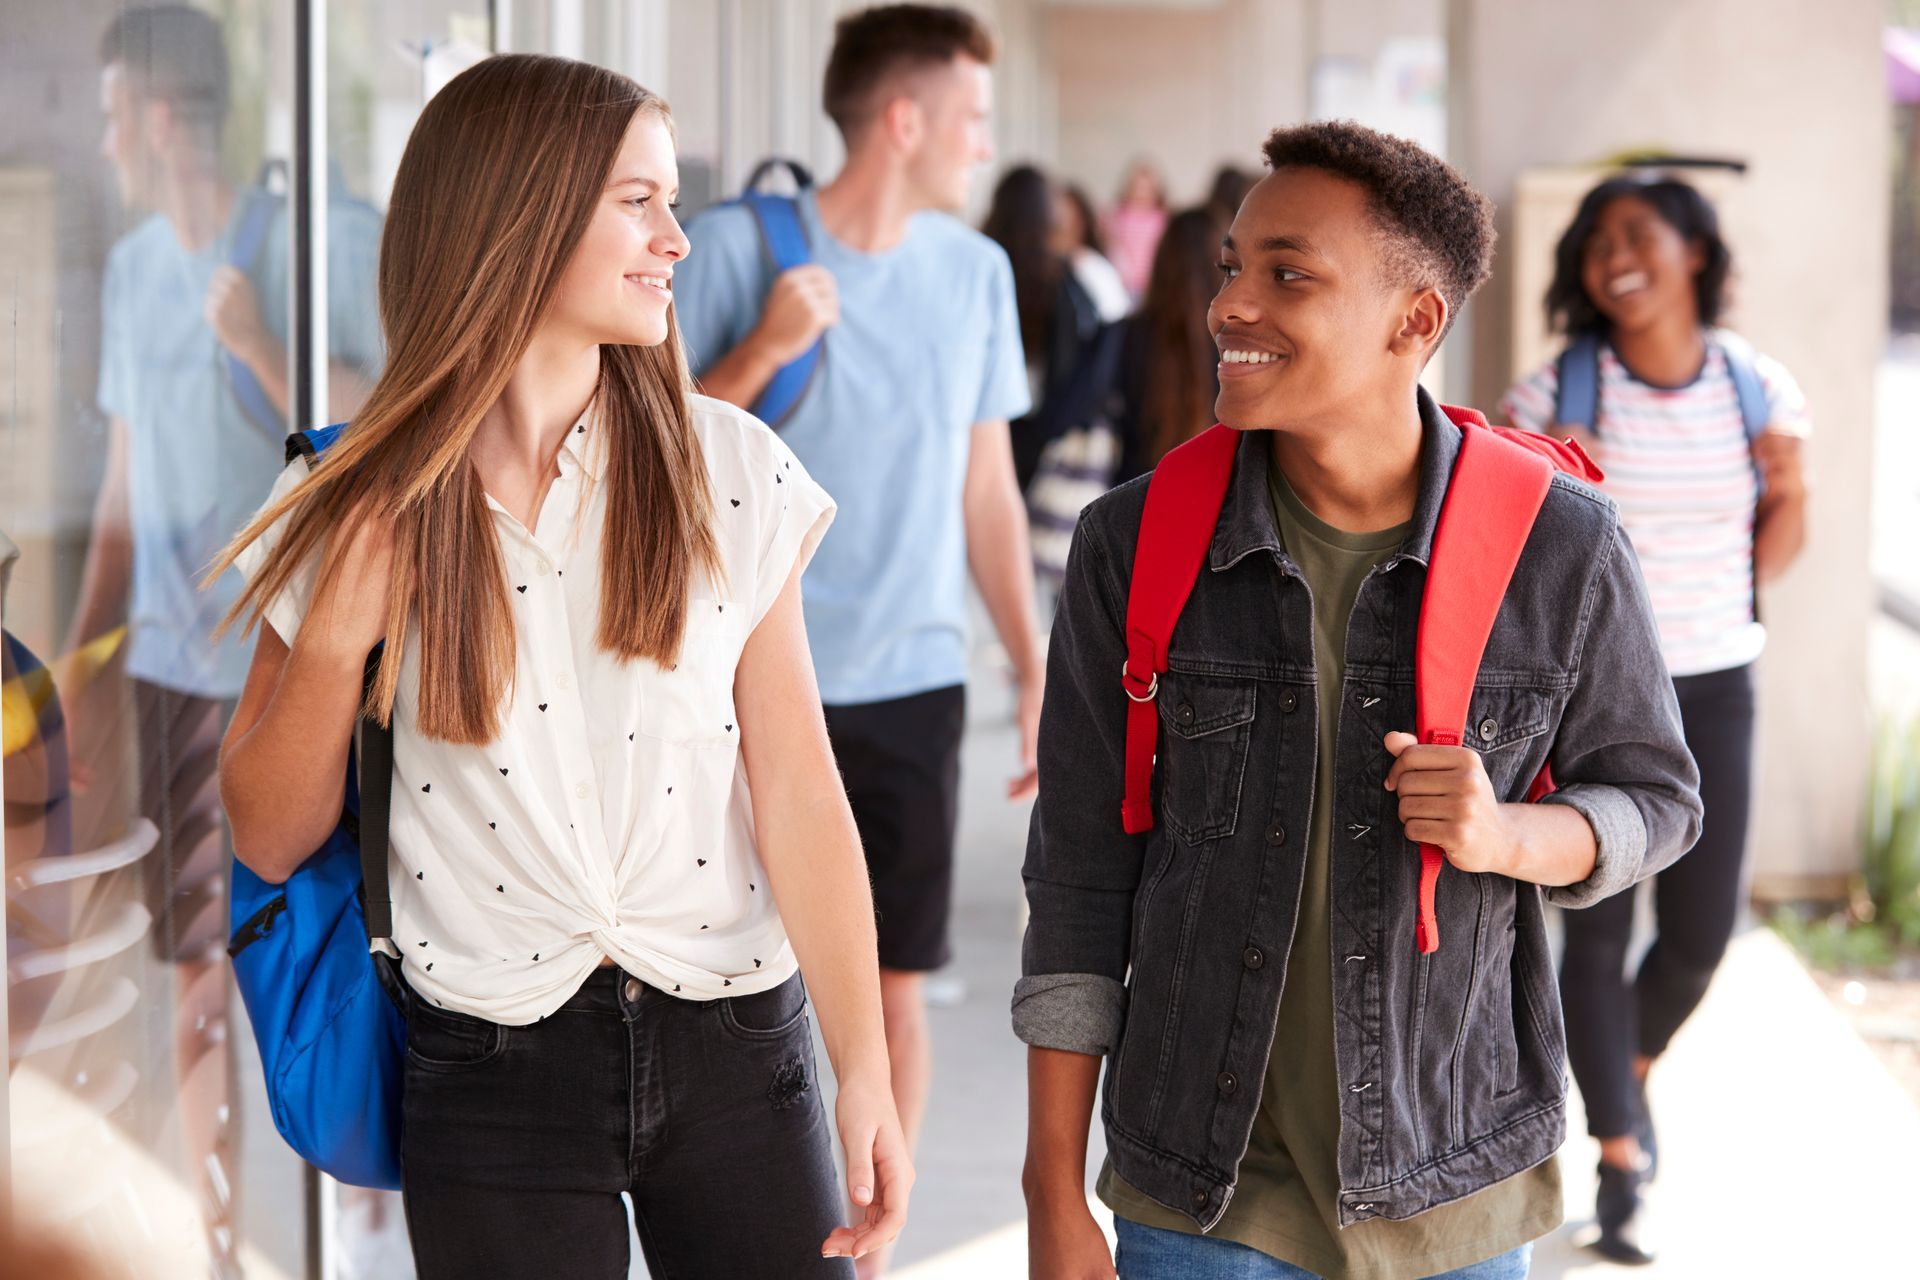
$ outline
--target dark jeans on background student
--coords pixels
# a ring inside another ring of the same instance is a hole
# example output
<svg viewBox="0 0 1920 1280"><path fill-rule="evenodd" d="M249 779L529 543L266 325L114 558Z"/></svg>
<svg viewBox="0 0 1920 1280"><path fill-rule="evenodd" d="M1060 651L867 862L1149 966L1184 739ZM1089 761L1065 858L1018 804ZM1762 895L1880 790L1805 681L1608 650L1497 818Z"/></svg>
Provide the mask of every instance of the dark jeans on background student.
<svg viewBox="0 0 1920 1280"><path fill-rule="evenodd" d="M404 1082L402 1155L405 1208L420 1280L447 1278L625 1280L630 1261L623 1193L630 1192L648 1270L658 1280L852 1278L851 1260L821 1258L820 1246L843 1216L829 1128L818 1089L804 989L798 975L769 992L704 1003L683 1001L608 966L596 971L558 1013L532 1025L508 1027L436 1007L404 987L409 1042Z"/></svg>
<svg viewBox="0 0 1920 1280"><path fill-rule="evenodd" d="M1624 892L1589 908L1564 913L1565 947L1561 976L1570 1066L1584 1098L1590 1135L1606 1139L1635 1132L1640 1107L1632 1060L1638 1054L1657 1057L1700 1002L1731 938L1742 898L1751 795L1755 700L1751 666L1674 679L1686 739L1699 767L1704 815L1702 834L1692 849L1653 879L1657 937L1632 980L1624 974L1635 908L1635 892Z"/></svg>

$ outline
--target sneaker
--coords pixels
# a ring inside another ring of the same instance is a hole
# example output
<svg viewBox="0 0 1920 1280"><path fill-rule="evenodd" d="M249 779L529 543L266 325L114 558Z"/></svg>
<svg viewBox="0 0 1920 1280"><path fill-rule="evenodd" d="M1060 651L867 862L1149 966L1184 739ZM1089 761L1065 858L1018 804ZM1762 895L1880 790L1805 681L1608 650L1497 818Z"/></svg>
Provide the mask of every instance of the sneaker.
<svg viewBox="0 0 1920 1280"><path fill-rule="evenodd" d="M1641 1191L1646 1181L1646 1172L1625 1169L1602 1162L1599 1166L1599 1184L1596 1196L1596 1217L1600 1229L1599 1236L1589 1247L1611 1261L1625 1265L1642 1266L1655 1262L1655 1255L1643 1241L1646 1213Z"/></svg>

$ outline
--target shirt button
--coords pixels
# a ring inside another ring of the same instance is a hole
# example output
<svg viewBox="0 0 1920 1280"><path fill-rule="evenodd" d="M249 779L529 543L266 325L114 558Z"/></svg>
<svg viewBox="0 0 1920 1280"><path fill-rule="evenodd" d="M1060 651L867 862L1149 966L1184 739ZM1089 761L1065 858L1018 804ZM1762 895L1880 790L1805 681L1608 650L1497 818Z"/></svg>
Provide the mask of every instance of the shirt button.
<svg viewBox="0 0 1920 1280"><path fill-rule="evenodd" d="M1266 840L1269 845L1277 846L1286 843L1287 833L1284 826L1276 823L1269 827L1266 834Z"/></svg>
<svg viewBox="0 0 1920 1280"><path fill-rule="evenodd" d="M1297 692L1292 690L1288 690L1282 695L1281 704L1282 713L1290 714L1297 710L1299 700Z"/></svg>
<svg viewBox="0 0 1920 1280"><path fill-rule="evenodd" d="M1222 1072L1217 1078L1217 1087L1222 1094L1230 1095L1237 1090L1237 1079L1231 1072Z"/></svg>
<svg viewBox="0 0 1920 1280"><path fill-rule="evenodd" d="M536 573L543 576L550 571L550 566L544 561L536 562Z"/></svg>
<svg viewBox="0 0 1920 1280"><path fill-rule="evenodd" d="M563 671L556 678L556 687L564 692L569 689L571 683L569 675Z"/></svg>
<svg viewBox="0 0 1920 1280"><path fill-rule="evenodd" d="M590 789L585 783L576 785L575 792L577 797L584 800L590 795Z"/></svg>
<svg viewBox="0 0 1920 1280"><path fill-rule="evenodd" d="M643 988L639 980L629 977L624 984L623 993L627 1002L635 1002L640 999Z"/></svg>
<svg viewBox="0 0 1920 1280"><path fill-rule="evenodd" d="M1496 720L1487 717L1480 724L1478 728L1479 734L1483 741L1492 741L1497 735L1499 726Z"/></svg>
<svg viewBox="0 0 1920 1280"><path fill-rule="evenodd" d="M1243 961L1246 967L1251 970L1256 970L1262 967L1264 963L1264 954L1258 947L1248 946L1243 952Z"/></svg>

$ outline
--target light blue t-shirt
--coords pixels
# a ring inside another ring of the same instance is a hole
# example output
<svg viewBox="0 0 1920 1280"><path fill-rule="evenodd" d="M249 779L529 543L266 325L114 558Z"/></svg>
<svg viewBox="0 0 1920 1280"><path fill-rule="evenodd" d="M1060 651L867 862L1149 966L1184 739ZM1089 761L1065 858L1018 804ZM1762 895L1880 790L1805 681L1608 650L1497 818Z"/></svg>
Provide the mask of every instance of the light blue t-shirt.
<svg viewBox="0 0 1920 1280"><path fill-rule="evenodd" d="M211 632L241 592L243 579L231 569L208 592L199 591L199 577L214 556L257 510L284 466L284 424L265 431L243 413L231 389L223 350L205 318L205 300L214 270L230 260L233 236L249 200L263 198L257 190L241 192L226 230L199 253L185 250L164 216L150 216L113 246L105 269L99 407L128 422L132 570L128 674L180 692L217 699L236 698L243 684L252 645L236 629L215 646ZM367 205L343 199L328 204L329 356L373 378L380 368L383 350L376 298L380 215ZM263 323L286 343L289 248L285 208L274 214L258 261L247 268Z"/></svg>
<svg viewBox="0 0 1920 1280"><path fill-rule="evenodd" d="M799 204L812 255L837 281L842 318L825 336L825 354L805 397L780 427L782 438L839 505L839 516L804 577L804 607L822 698L840 706L899 698L965 682L967 674L967 558L962 499L973 424L1021 416L1030 406L1009 261L1001 247L948 214L918 213L900 245L880 255L854 251L826 232L810 191ZM751 212L726 204L702 214L686 228L694 249L675 270L674 293L680 329L695 375L732 350L756 325L775 273Z"/></svg>

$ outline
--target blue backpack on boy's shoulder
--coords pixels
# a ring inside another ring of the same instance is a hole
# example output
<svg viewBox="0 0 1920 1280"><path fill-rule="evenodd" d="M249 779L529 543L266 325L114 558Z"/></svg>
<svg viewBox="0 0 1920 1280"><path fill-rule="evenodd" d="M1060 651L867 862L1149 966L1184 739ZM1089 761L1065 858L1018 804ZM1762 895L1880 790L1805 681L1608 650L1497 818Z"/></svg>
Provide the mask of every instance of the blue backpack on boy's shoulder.
<svg viewBox="0 0 1920 1280"><path fill-rule="evenodd" d="M359 727L358 769L350 746L340 822L326 841L282 884L269 884L236 860L233 869L229 955L261 1056L268 1099L276 1128L299 1155L342 1183L391 1189L400 1187L399 1143L401 1084L406 1037L392 955L387 832L392 776L392 732L363 717ZM303 456L311 467L342 429L338 425L292 435L287 444L288 460ZM376 679L379 649L366 659L366 688Z"/></svg>
<svg viewBox="0 0 1920 1280"><path fill-rule="evenodd" d="M734 202L746 208L754 217L775 277L790 269L814 261L795 197L768 193L757 189L768 174L784 167L789 172L797 189L803 191L812 185L811 173L796 161L774 158L762 161L749 176L741 196ZM777 431L807 392L826 353L823 337L775 373L751 408L755 416Z"/></svg>

